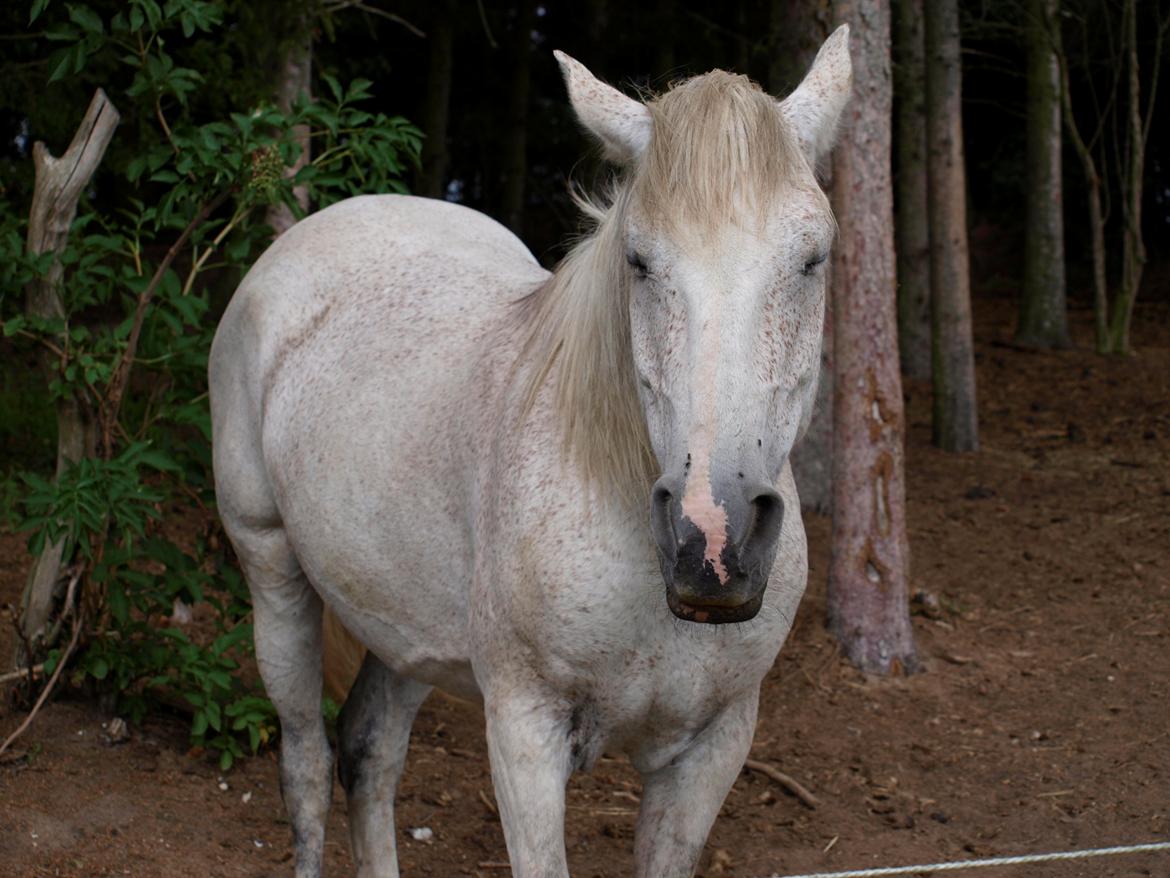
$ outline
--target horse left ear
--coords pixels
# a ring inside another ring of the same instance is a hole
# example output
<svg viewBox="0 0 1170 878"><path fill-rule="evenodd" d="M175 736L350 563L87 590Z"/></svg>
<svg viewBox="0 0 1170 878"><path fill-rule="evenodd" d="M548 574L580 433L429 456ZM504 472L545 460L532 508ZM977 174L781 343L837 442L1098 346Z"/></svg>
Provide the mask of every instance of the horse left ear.
<svg viewBox="0 0 1170 878"><path fill-rule="evenodd" d="M563 52L554 51L554 56L560 65L574 110L580 122L603 143L607 158L620 164L628 163L641 155L649 142L652 124L650 114L644 104L625 95L594 77L586 67Z"/></svg>
<svg viewBox="0 0 1170 878"><path fill-rule="evenodd" d="M849 26L843 23L822 45L809 72L799 86L779 104L780 111L798 138L803 152L813 168L828 153L834 142L838 123L852 91L852 70L849 49Z"/></svg>

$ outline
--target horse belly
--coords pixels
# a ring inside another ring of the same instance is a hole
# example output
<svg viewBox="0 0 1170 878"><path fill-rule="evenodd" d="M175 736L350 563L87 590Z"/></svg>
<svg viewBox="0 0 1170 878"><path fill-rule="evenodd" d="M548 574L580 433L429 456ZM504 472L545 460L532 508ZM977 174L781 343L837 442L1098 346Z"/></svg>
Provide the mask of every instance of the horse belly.
<svg viewBox="0 0 1170 878"><path fill-rule="evenodd" d="M470 674L467 651L467 587L470 580L471 545L460 502L461 489L453 437L441 433L441 422L411 394L376 394L360 388L330 405L323 400L306 398L315 391L336 395L344 378L305 383L288 398L288 416L272 418L273 437L266 436L266 458L273 463L273 480L286 531L307 576L349 630L387 664L408 676L447 688L467 690ZM425 389L421 378L406 374L415 392Z"/></svg>
<svg viewBox="0 0 1170 878"><path fill-rule="evenodd" d="M480 435L483 349L507 313L508 302L527 292L546 275L534 262L496 246L496 263L482 264L487 240L510 234L467 210L471 238L462 252L476 257L475 265L442 255L421 236L433 211L444 217L452 210L442 204L393 199L352 209L403 208L414 217L408 230L398 218L392 235L378 225L379 245L338 255L339 275L349 278L345 288L282 294L305 299L300 329L281 331L279 343L268 342L263 398L263 454L283 525L307 577L349 630L393 669L460 695L476 694L468 653L468 593L472 571L470 437ZM312 256L312 241L293 256ZM459 232L444 228L447 247Z"/></svg>

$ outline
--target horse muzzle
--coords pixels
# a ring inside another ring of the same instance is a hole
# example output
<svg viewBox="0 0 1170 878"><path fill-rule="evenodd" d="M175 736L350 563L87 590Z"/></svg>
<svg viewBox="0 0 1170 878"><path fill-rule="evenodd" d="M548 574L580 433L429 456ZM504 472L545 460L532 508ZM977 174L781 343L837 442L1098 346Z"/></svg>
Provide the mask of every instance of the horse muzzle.
<svg viewBox="0 0 1170 878"><path fill-rule="evenodd" d="M756 616L762 606L769 575L775 557L783 516L783 501L771 487L760 484L745 486L727 494L721 505L727 515L726 534L718 553L708 549L708 535L683 514L681 506L681 480L665 476L655 484L652 494L651 523L665 585L668 606L677 618L697 623L720 624L747 621Z"/></svg>

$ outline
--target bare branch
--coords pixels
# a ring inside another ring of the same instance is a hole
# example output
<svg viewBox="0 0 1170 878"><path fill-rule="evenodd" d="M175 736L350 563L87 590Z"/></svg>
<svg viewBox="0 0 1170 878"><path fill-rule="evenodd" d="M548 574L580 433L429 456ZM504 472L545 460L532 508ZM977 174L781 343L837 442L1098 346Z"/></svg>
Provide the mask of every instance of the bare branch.
<svg viewBox="0 0 1170 878"><path fill-rule="evenodd" d="M11 745L29 726L51 693L77 644L82 626L81 614L76 608L75 603L77 586L84 569L78 565L71 577L67 591L64 614L73 614L73 629L70 642L60 656L55 669L26 718L8 737L0 746L1 756Z"/></svg>

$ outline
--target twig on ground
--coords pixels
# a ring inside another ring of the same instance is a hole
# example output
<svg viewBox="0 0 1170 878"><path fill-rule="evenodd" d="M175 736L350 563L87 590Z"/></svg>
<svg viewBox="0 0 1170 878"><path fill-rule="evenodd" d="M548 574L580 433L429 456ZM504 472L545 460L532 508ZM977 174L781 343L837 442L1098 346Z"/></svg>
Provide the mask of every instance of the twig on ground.
<svg viewBox="0 0 1170 878"><path fill-rule="evenodd" d="M72 576L68 586L64 613L73 613L73 632L69 643L59 658L55 669L29 713L24 720L8 737L0 746L1 756L11 745L29 726L51 693L62 673L73 650L77 644L82 627L80 610L75 605L76 590L84 569L79 565Z"/></svg>
<svg viewBox="0 0 1170 878"><path fill-rule="evenodd" d="M807 807L812 810L816 809L820 803L816 796L800 783L787 774L764 762L750 758L745 761L745 768L765 775L780 785L784 790L797 798Z"/></svg>
<svg viewBox="0 0 1170 878"><path fill-rule="evenodd" d="M491 813L494 816L498 816L498 810L496 806L481 788L478 792L478 796L480 800Z"/></svg>
<svg viewBox="0 0 1170 878"><path fill-rule="evenodd" d="M43 663L32 666L16 670L0 675L0 685L6 684L18 680L43 673L44 667Z"/></svg>

